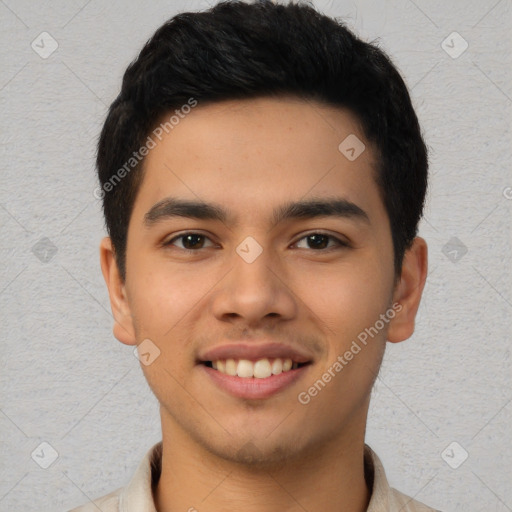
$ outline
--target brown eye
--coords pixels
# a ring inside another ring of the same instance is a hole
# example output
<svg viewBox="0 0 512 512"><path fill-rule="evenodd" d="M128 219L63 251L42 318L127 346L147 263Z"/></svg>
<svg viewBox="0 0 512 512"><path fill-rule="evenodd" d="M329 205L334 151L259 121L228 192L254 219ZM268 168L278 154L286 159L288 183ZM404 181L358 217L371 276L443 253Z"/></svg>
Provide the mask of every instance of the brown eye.
<svg viewBox="0 0 512 512"><path fill-rule="evenodd" d="M309 246L310 244L310 248L319 249L323 249L327 247L329 242L329 237L325 235L319 234L314 234L307 237L306 236Z"/></svg>
<svg viewBox="0 0 512 512"><path fill-rule="evenodd" d="M297 244L303 240L306 240L307 247L300 247L303 248L317 250L329 249L337 247L348 247L348 244L331 235L323 233L312 233L305 236L297 242ZM330 241L334 241L334 244L329 246Z"/></svg>
<svg viewBox="0 0 512 512"><path fill-rule="evenodd" d="M190 233L184 233L169 240L165 245L167 246L174 245L181 249L194 251L200 249L205 248L205 241L210 239L203 234L199 233L188 232ZM181 240L181 244L174 243Z"/></svg>

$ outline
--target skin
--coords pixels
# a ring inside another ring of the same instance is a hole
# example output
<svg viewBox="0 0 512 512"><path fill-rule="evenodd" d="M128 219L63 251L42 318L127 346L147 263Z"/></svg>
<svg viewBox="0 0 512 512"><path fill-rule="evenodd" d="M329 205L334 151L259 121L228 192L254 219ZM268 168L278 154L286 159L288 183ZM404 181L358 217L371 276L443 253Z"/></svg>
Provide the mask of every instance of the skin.
<svg viewBox="0 0 512 512"><path fill-rule="evenodd" d="M195 107L146 157L144 178L129 222L125 282L120 277L109 237L100 246L102 271L108 287L115 324L114 335L124 344L135 345L148 337L162 352L149 366L141 365L149 384L160 403L163 444L162 474L154 496L159 512L186 510L266 512L315 510L358 512L366 510L371 494L365 482L363 461L364 437L371 389L381 363L386 341L399 342L411 336L427 272L426 242L418 236L406 254L399 279L395 280L390 224L374 178L374 154L353 115L346 111L296 98L236 100ZM246 400L234 397L215 386L196 363L200 350L240 340L248 342L281 341L305 350L315 361L295 384L265 400ZM310 219L289 219L273 227L271 217L273 209L287 202L314 198L341 197L354 203L366 212L369 222L354 218L322 217ZM157 203L168 196L213 202L224 207L233 215L224 222L176 217L164 219L147 228L143 217ZM345 352L364 329L373 325L394 303L400 303L401 311L305 406L296 399L299 393L308 389ZM349 161L337 148L349 134L355 134L367 147L355 161ZM260 256L249 265L235 249L249 235L264 249ZM329 247L319 250L306 236L320 232L350 243L339 247L333 238L322 239ZM188 245L176 236L191 231L207 236Z"/></svg>

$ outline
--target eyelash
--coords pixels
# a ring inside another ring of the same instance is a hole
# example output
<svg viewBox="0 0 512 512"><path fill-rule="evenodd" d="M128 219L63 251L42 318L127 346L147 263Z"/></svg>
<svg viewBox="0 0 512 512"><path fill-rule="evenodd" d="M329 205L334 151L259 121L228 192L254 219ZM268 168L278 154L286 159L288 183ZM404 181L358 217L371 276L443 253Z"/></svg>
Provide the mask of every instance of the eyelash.
<svg viewBox="0 0 512 512"><path fill-rule="evenodd" d="M317 252L328 252L331 250L338 248L349 248L350 244L330 234L319 231L314 231L305 235L296 241L294 245L303 240L311 236L316 235L320 235L326 237L335 242L336 246L334 247L329 247L321 249L314 249L308 248L309 250ZM186 232L174 237L162 245L167 246L172 246L174 241L184 238L189 235L197 235L205 238L211 240L209 237L204 234L199 232ZM179 249L188 253L195 253L204 248L204 247L197 249L190 249L177 247Z"/></svg>

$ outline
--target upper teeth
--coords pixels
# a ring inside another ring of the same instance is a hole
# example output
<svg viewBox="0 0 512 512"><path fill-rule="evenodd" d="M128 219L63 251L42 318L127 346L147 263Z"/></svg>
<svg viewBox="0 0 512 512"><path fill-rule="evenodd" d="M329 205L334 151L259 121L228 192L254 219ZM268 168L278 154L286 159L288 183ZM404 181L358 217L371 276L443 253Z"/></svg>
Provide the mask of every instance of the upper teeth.
<svg viewBox="0 0 512 512"><path fill-rule="evenodd" d="M293 363L290 358L285 359L277 358L270 360L266 358L253 361L242 359L238 360L232 359L212 361L212 367L222 373L232 376L236 376L246 378L267 378L273 375L277 375L283 372L298 368L298 363Z"/></svg>

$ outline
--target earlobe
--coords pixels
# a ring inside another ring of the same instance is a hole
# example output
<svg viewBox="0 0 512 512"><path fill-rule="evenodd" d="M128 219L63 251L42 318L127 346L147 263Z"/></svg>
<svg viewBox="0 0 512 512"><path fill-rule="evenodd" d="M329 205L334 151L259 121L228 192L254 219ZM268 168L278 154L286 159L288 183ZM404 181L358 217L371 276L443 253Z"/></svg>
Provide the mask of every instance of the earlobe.
<svg viewBox="0 0 512 512"><path fill-rule="evenodd" d="M390 323L387 335L387 341L395 343L406 340L414 333L415 319L419 306L426 279L428 267L428 252L427 245L424 239L416 236L410 248L405 252L399 281L395 288L393 296L393 304L397 303L401 305L401 309L399 311Z"/></svg>
<svg viewBox="0 0 512 512"><path fill-rule="evenodd" d="M114 319L113 333L116 338L123 343L129 345L136 345L136 339L130 307L127 299L125 285L120 275L111 239L106 237L100 242L100 263L104 279L107 286L109 295L112 312Z"/></svg>

